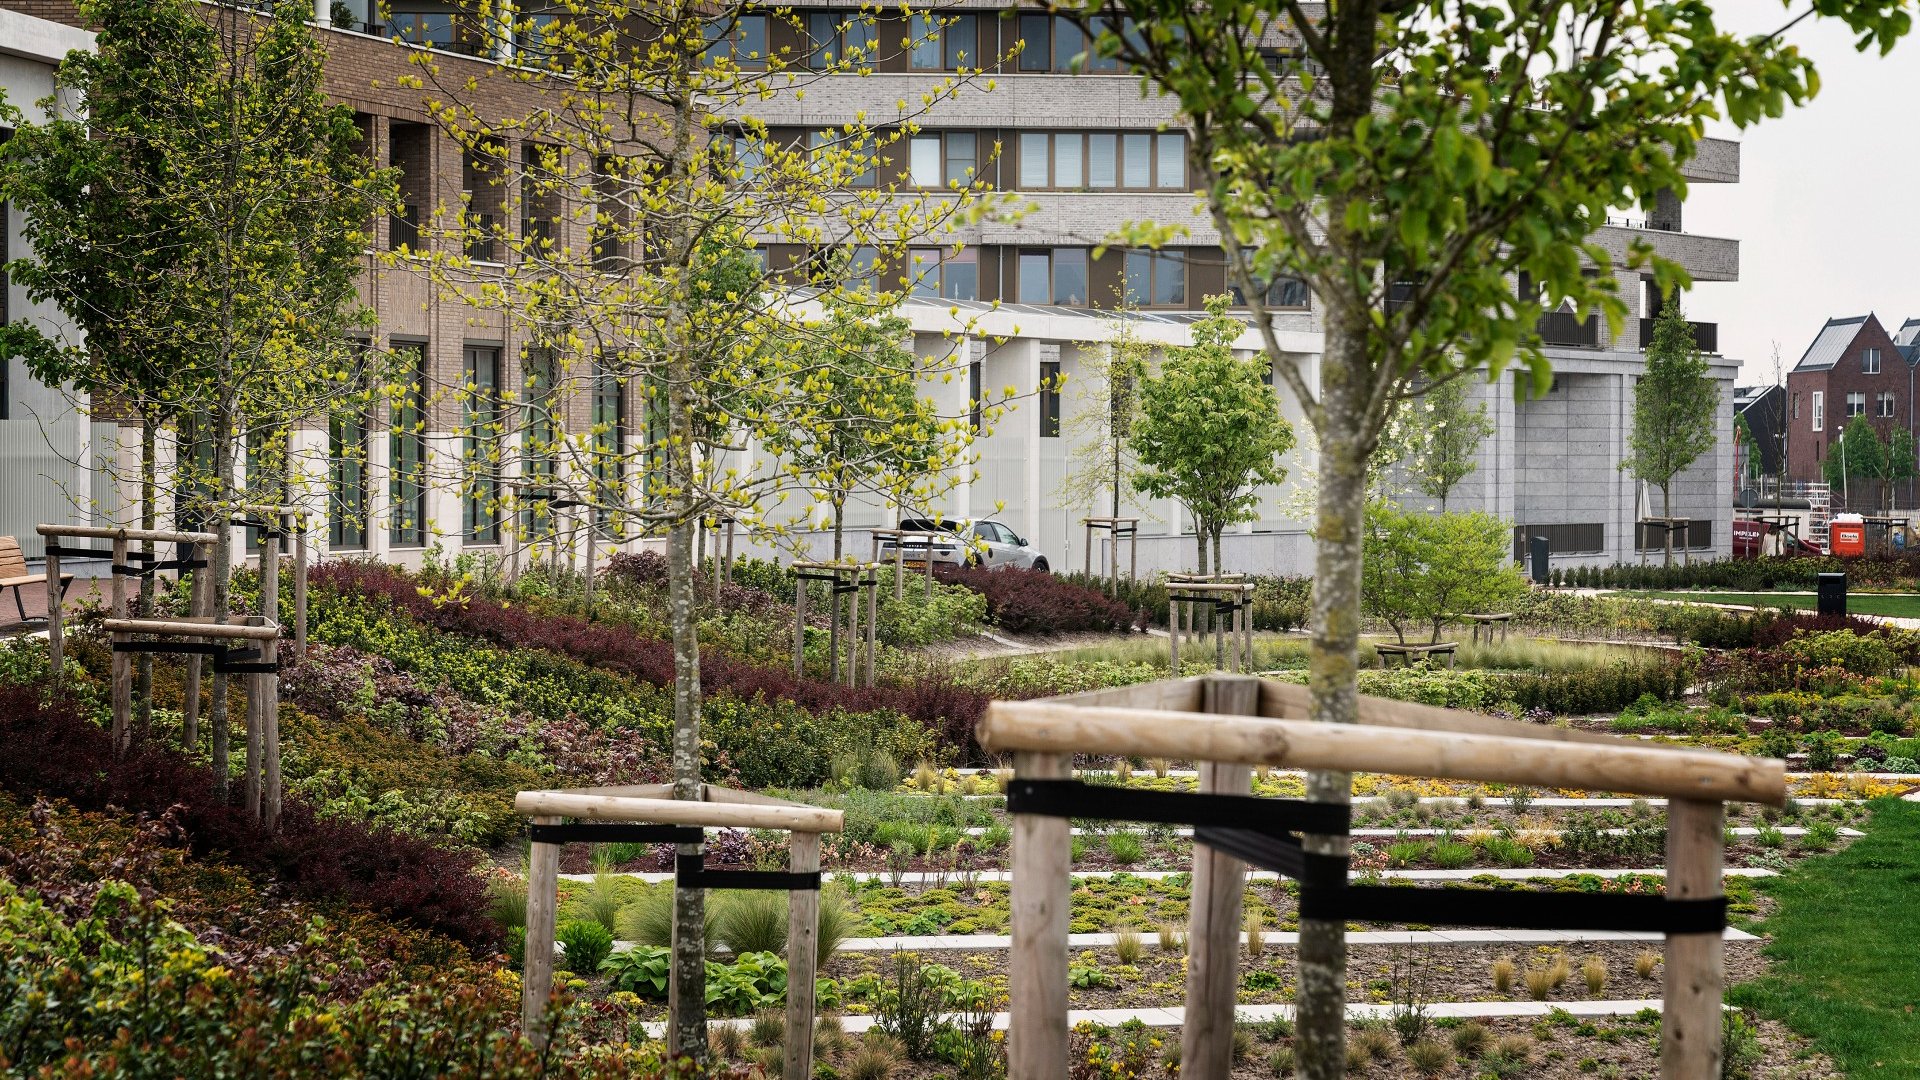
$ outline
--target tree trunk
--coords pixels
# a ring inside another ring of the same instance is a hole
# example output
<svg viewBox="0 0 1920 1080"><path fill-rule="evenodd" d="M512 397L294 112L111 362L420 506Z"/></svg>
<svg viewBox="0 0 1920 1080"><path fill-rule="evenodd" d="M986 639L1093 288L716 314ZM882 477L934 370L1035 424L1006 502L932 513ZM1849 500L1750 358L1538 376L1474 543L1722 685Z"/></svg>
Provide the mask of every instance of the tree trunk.
<svg viewBox="0 0 1920 1080"><path fill-rule="evenodd" d="M231 527L227 523L229 495L232 487L233 453L233 415L231 409L223 405L214 409L207 437L212 439L214 477L208 491L208 505L204 507L205 527L217 537L210 556L210 614L216 624L226 621L230 610L230 568L233 560ZM212 767L216 794L224 803L229 793L228 771L229 765L228 676L217 668L213 674L208 702L208 721L211 728Z"/></svg>
<svg viewBox="0 0 1920 1080"><path fill-rule="evenodd" d="M142 416L141 475L141 528L151 531L157 527L156 489L157 483L157 419L149 412ZM134 692L136 704L136 727L143 737L151 731L153 663L153 655L148 653L137 654ZM142 567L150 572L140 579L139 612L144 618L153 616L155 581L150 561ZM150 556L155 552L153 540L146 540L141 549Z"/></svg>
<svg viewBox="0 0 1920 1080"><path fill-rule="evenodd" d="M1222 558L1222 541L1223 527L1216 525L1212 531L1212 562L1215 574L1224 574L1224 562Z"/></svg>
<svg viewBox="0 0 1920 1080"><path fill-rule="evenodd" d="M1369 365L1364 331L1349 314L1330 317L1320 386L1323 415L1319 469L1310 659L1311 720L1330 723L1354 723L1357 717L1357 663L1367 460L1372 447L1366 435ZM1345 1076L1346 980L1345 925L1342 921L1301 919L1299 927L1296 1048L1299 1053L1299 1075L1306 1080L1340 1080ZM1316 769L1307 774L1307 797L1311 802L1350 803L1351 773ZM1306 835L1302 843L1307 853L1346 858L1349 846L1346 836Z"/></svg>
<svg viewBox="0 0 1920 1080"><path fill-rule="evenodd" d="M1207 532L1205 526L1196 517L1195 522L1196 527L1197 573L1201 576L1206 576L1209 572L1209 567L1207 540Z"/></svg>
<svg viewBox="0 0 1920 1080"><path fill-rule="evenodd" d="M1662 505L1664 556L1664 566L1670 567L1672 552L1671 534L1672 520L1670 502L1670 483L1662 483L1661 488L1663 500Z"/></svg>

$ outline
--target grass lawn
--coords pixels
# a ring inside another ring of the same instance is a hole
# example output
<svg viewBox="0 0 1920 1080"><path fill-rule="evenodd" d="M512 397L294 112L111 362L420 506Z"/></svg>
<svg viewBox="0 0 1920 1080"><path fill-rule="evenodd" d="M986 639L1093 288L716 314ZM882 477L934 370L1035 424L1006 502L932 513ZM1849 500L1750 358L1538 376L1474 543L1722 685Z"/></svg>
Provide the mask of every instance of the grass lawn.
<svg viewBox="0 0 1920 1080"><path fill-rule="evenodd" d="M1810 1039L1854 1080L1920 1077L1920 965L1915 962L1916 943L1920 943L1920 804L1884 799L1877 801L1867 835L1837 854L1806 860L1781 877L1758 883L1778 900L1778 909L1763 927L1774 939L1766 950L1775 963L1768 975L1732 989L1731 1001L1779 1019Z"/></svg>
<svg viewBox="0 0 1920 1080"><path fill-rule="evenodd" d="M1705 603L1744 605L1765 608L1793 607L1799 609L1814 610L1817 599L1813 594L1746 593L1708 591L1671 591L1635 593L1647 597ZM1848 611L1854 614L1920 618L1920 594L1869 594L1853 593L1848 596Z"/></svg>

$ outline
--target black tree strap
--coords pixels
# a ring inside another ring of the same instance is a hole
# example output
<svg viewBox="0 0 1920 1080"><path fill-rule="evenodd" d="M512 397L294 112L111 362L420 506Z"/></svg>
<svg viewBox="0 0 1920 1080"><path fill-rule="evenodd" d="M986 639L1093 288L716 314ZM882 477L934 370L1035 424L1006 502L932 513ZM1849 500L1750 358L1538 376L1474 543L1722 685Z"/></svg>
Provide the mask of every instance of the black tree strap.
<svg viewBox="0 0 1920 1080"><path fill-rule="evenodd" d="M113 574L118 576L145 577L155 572L157 556L146 552L130 551L126 553L127 563L116 563L111 567Z"/></svg>
<svg viewBox="0 0 1920 1080"><path fill-rule="evenodd" d="M531 842L561 844L582 842L599 843L700 843L704 837L704 830L693 826L679 826L632 822L604 822L593 821L561 824L533 824L529 831Z"/></svg>
<svg viewBox="0 0 1920 1080"><path fill-rule="evenodd" d="M99 559L112 560L116 555L111 548L99 549L64 546L49 540L45 546L46 554L66 558Z"/></svg>
<svg viewBox="0 0 1920 1080"><path fill-rule="evenodd" d="M1205 794L1154 791L1086 784L1075 780L1014 779L1007 786L1007 812L1060 817L1145 822L1218 827L1276 839L1292 831L1342 835L1349 829L1350 809L1347 805L1254 797L1249 795Z"/></svg>
<svg viewBox="0 0 1920 1080"><path fill-rule="evenodd" d="M229 649L217 643L170 640L127 640L114 642L111 649L116 652L162 654L202 655L213 658L213 671L229 674L272 674L281 670L278 662L257 662L262 655L261 649Z"/></svg>
<svg viewBox="0 0 1920 1080"><path fill-rule="evenodd" d="M1464 886L1432 888L1385 885L1355 885L1348 882L1346 857L1304 854L1299 918L1341 922L1352 921L1527 929L1594 930L1669 933L1719 932L1726 927L1726 897L1672 901L1660 896L1614 893L1547 892L1532 890L1500 890Z"/></svg>
<svg viewBox="0 0 1920 1080"><path fill-rule="evenodd" d="M1300 840L1291 834L1275 836L1247 829L1201 826L1195 828L1194 841L1243 860L1256 867L1296 878L1304 874L1304 857Z"/></svg>
<svg viewBox="0 0 1920 1080"><path fill-rule="evenodd" d="M1632 931L1666 933L1717 933L1726 927L1726 897L1674 901L1660 896L1611 893L1548 892L1460 887L1426 888L1344 884L1335 888L1302 887L1299 914L1302 919L1533 929Z"/></svg>
<svg viewBox="0 0 1920 1080"><path fill-rule="evenodd" d="M1206 595L1180 595L1169 593L1169 600L1173 602L1184 602L1210 605L1215 614L1228 614L1251 606L1251 601L1230 597L1224 597L1210 594Z"/></svg>
<svg viewBox="0 0 1920 1080"><path fill-rule="evenodd" d="M678 854L675 862L676 888L727 889L774 891L818 891L821 886L821 874L817 871L804 873L771 871L714 870L704 867L704 856L696 854Z"/></svg>

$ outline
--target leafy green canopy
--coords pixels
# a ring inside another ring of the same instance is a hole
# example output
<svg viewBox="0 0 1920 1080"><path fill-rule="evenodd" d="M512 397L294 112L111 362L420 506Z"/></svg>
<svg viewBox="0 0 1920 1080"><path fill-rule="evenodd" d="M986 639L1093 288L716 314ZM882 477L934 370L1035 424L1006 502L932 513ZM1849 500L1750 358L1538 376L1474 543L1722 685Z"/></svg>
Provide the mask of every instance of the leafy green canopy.
<svg viewBox="0 0 1920 1080"><path fill-rule="evenodd" d="M1140 414L1129 440L1141 466L1131 479L1135 490L1157 498L1176 498L1193 518L1203 541L1212 539L1217 557L1219 536L1227 526L1257 517L1260 485L1281 483L1287 473L1278 460L1294 446L1294 432L1280 413L1275 391L1262 380L1263 363L1236 357L1231 346L1245 330L1244 324L1227 313L1227 297L1217 296L1208 299L1209 318L1193 325L1193 345L1172 349L1161 371L1140 383Z"/></svg>
<svg viewBox="0 0 1920 1080"><path fill-rule="evenodd" d="M1380 501L1368 508L1362 593L1365 612L1388 623L1403 644L1410 628L1424 624L1432 627L1431 641L1438 642L1447 623L1460 614L1489 613L1516 600L1527 587L1510 558L1511 524L1481 512L1432 514L1406 511Z"/></svg>
<svg viewBox="0 0 1920 1080"><path fill-rule="evenodd" d="M1708 371L1708 366L1677 303L1669 302L1655 322L1653 336L1646 349L1646 369L1635 388L1634 425L1629 437L1629 455L1620 467L1661 488L1663 495L1662 516L1670 516L1664 503L1673 479L1716 444L1720 394Z"/></svg>

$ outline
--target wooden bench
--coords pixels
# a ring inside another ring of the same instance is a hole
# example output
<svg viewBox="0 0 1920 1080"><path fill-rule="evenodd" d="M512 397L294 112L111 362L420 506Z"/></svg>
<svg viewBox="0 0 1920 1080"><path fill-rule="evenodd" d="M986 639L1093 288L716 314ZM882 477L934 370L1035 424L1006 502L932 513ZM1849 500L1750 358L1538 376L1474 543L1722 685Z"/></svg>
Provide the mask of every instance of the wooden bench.
<svg viewBox="0 0 1920 1080"><path fill-rule="evenodd" d="M0 536L0 590L11 590L21 622L29 621L25 611L22 591L26 586L47 584L46 573L29 574L23 551L15 536ZM60 577L60 592L62 597L75 576L71 573L62 573Z"/></svg>
<svg viewBox="0 0 1920 1080"><path fill-rule="evenodd" d="M1429 644L1376 643L1372 646L1380 658L1383 668L1390 666L1390 657L1398 657L1404 665L1409 665L1416 659L1431 659L1442 654L1447 658L1449 670L1455 667L1457 642L1441 642Z"/></svg>
<svg viewBox="0 0 1920 1080"><path fill-rule="evenodd" d="M1479 643L1484 629L1486 643L1490 645L1494 643L1494 627L1499 627L1500 640L1503 644L1507 638L1509 624L1514 615L1510 613L1462 614L1454 617L1456 621L1467 621L1472 623L1472 642Z"/></svg>

